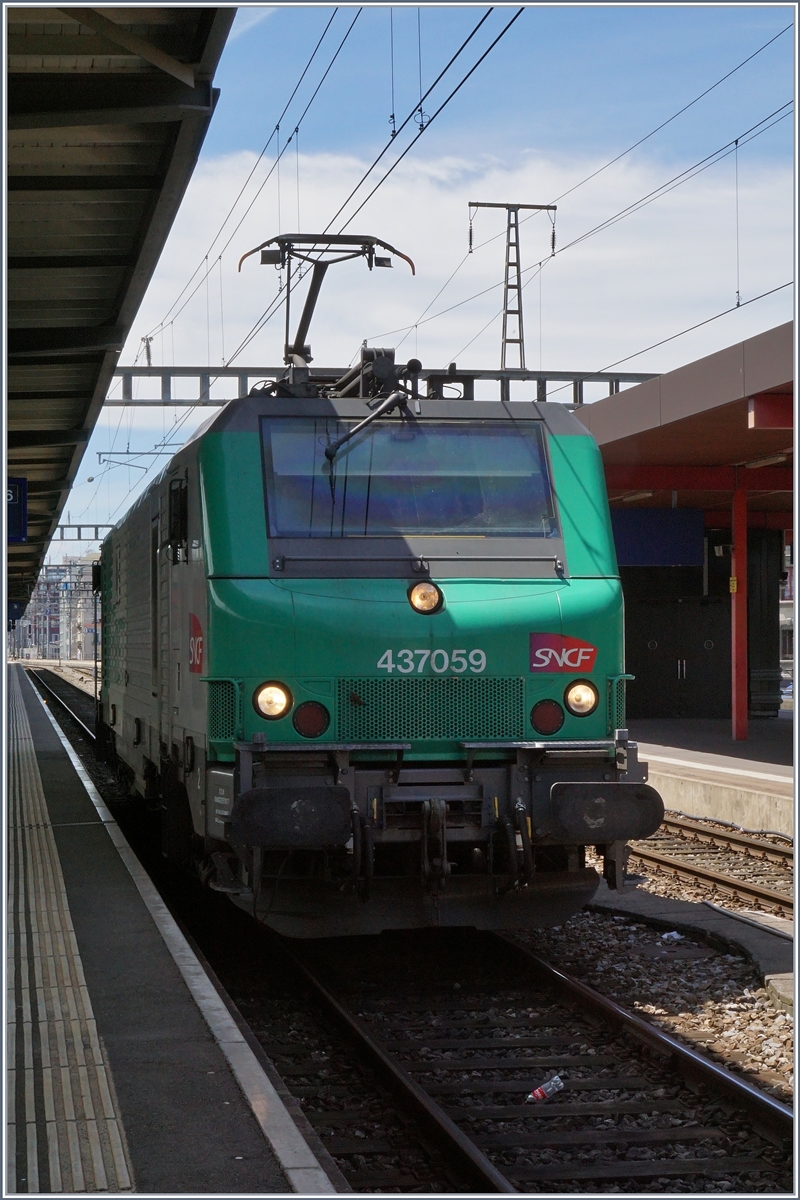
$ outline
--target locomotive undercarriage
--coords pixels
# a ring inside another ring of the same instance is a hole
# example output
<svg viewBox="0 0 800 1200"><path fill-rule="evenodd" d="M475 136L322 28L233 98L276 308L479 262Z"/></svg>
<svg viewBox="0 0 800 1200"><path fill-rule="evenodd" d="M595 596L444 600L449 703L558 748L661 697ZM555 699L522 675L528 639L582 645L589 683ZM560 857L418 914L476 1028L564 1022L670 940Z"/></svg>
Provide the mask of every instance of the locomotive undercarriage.
<svg viewBox="0 0 800 1200"><path fill-rule="evenodd" d="M268 749L260 742L238 744L230 817L224 824L225 839L209 844L212 886L282 934L304 937L380 932L383 928L471 925L486 929L559 924L593 898L600 877L585 865L585 845L595 845L603 856L605 877L611 887L622 886L627 839L648 835L659 825L664 809L623 730L614 741L555 747L497 748L466 747L463 763L407 761L404 746L383 754L384 761L365 761L365 747Z"/></svg>

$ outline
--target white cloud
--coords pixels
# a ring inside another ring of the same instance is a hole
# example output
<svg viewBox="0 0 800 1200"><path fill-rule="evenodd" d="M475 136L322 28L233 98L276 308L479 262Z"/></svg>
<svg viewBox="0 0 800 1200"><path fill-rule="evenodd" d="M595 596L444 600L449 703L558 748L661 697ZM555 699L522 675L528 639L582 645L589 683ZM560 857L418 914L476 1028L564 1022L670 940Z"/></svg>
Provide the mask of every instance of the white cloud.
<svg viewBox="0 0 800 1200"><path fill-rule="evenodd" d="M732 161L725 161L618 224L570 249L560 248L667 179L674 170L651 162L617 164L561 203L556 221L559 252L542 273L542 367L552 369L596 369L736 303L736 247ZM553 162L529 154L513 169L494 161L466 162L456 158L403 163L349 228L384 238L412 257L418 268L414 279L400 259L389 271L368 272L361 261L335 267L328 273L310 334L316 364L336 365L348 362L363 340L415 322L466 253L468 199L549 201L598 164L582 161ZM137 321L125 362L143 332L160 320L198 262L254 160L245 153L199 166ZM762 165L750 172L740 156L740 274L743 301L792 277L792 182L790 169ZM411 337L426 365L445 365L502 306L502 288L431 321L431 315L503 280L503 236L470 256ZM239 255L278 231L276 176L272 176L222 262L225 355L229 356L277 292L277 273L251 257L237 274ZM171 328L154 343L154 353L171 362L173 336L177 361L221 361L219 265ZM791 315L789 290L724 319L692 339L673 342L631 369L665 370L737 340ZM362 172L364 164L352 157L321 154L300 157L300 208L303 229L321 230ZM276 316L238 361L251 365L278 363L283 342L282 316ZM539 214L520 228L523 268L549 258L549 220ZM528 366L539 366L539 281L533 278L524 291ZM490 365L499 359L499 322L467 349L462 365ZM284 232L297 226L294 172L284 169L281 201ZM475 245L504 229L504 214L484 209L475 218Z"/></svg>
<svg viewBox="0 0 800 1200"><path fill-rule="evenodd" d="M255 5L238 6L236 16L228 40L232 41L244 34L249 32L275 12L275 7Z"/></svg>
<svg viewBox="0 0 800 1200"><path fill-rule="evenodd" d="M546 260L541 280L533 279L523 292L528 366L534 368L541 367L552 370L597 370L736 304L736 255L733 162L729 159L616 225L549 260L549 220L540 214L521 226L522 267ZM415 278L400 259L391 271L368 271L361 260L330 268L309 334L316 365L345 366L366 337L381 345L398 345L403 335L386 332L414 324L466 254L468 200L548 202L601 164L573 158L556 161L528 153L512 167L491 159L406 160L349 228L377 235L409 255L418 266ZM444 366L457 355L460 366L491 367L499 364L500 321L495 321L465 350L461 350L502 307L502 287L429 321L431 316L503 280L504 214L486 209L474 221L475 246L497 232L502 235L469 257L420 323L398 347L398 361L416 354L426 366ZM121 360L132 363L143 334L158 324L203 256L256 158L243 153L199 164ZM740 274L743 301L792 278L792 169L751 164L739 153ZM225 358L229 357L277 293L277 272L252 258L236 273L240 254L277 233L277 181L273 175L222 259ZM668 179L676 170L650 160L624 160L559 203L557 232L559 249ZM628 370L664 372L792 318L792 289L787 289L626 363ZM185 309L152 343L155 364L216 364L221 362L220 272L218 263ZM355 157L320 154L300 157L300 213L303 230L322 230L366 166ZM116 448L153 446L186 410L130 413L112 408L101 417L78 479L99 475L96 452L110 447L117 426ZM74 517L86 505L85 519L103 520L126 497L116 520L138 491L135 469L122 468L106 475L94 501L96 483L76 488L69 504ZM247 367L278 365L283 349L283 314L281 310L236 362ZM294 158L283 170L281 208L284 232L297 226ZM186 420L179 437L204 420L207 410ZM261 163L245 202L267 171ZM234 223L208 259L213 265ZM292 323L298 318L304 290L302 284Z"/></svg>

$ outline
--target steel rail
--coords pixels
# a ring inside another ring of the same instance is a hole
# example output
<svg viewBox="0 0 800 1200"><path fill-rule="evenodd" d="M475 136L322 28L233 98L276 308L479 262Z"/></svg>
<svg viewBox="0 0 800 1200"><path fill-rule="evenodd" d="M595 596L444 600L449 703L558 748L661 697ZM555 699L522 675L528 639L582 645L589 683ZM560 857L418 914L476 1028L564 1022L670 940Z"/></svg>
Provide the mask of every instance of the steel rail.
<svg viewBox="0 0 800 1200"><path fill-rule="evenodd" d="M714 828L687 818L665 815L662 824L663 828L676 830L681 833L687 833L701 840L725 847L733 847L750 853L757 857L766 858L781 864L793 861L793 846L782 846L734 831Z"/></svg>
<svg viewBox="0 0 800 1200"><path fill-rule="evenodd" d="M340 1024L357 1042L386 1082L409 1106L420 1123L436 1142L441 1150L456 1162L475 1192L516 1193L516 1189L471 1140L409 1074L392 1059L357 1016L348 1010L329 990L305 960L289 948L285 940L280 940L283 951L310 984Z"/></svg>
<svg viewBox="0 0 800 1200"><path fill-rule="evenodd" d="M650 850L641 850L634 843L631 847L631 857L691 882L702 881L710 884L724 893L746 900L755 900L784 908L787 912L793 912L793 895L780 892L757 883L740 880L734 876L723 874L678 858L657 853Z"/></svg>
<svg viewBox="0 0 800 1200"><path fill-rule="evenodd" d="M704 1084L746 1110L750 1118L766 1129L790 1138L793 1131L793 1113L791 1108L748 1082L739 1078L711 1060L594 989L538 956L504 934L494 934L500 940L555 989L591 1013L601 1014L604 1019L624 1029L662 1054L672 1058L684 1076Z"/></svg>
<svg viewBox="0 0 800 1200"><path fill-rule="evenodd" d="M43 681L38 671L26 667L27 673L36 680L37 685L41 688L64 709L71 719L78 725L85 737L87 737L93 745L97 743L97 736L57 693L47 684ZM74 685L65 680L68 686L75 687Z"/></svg>

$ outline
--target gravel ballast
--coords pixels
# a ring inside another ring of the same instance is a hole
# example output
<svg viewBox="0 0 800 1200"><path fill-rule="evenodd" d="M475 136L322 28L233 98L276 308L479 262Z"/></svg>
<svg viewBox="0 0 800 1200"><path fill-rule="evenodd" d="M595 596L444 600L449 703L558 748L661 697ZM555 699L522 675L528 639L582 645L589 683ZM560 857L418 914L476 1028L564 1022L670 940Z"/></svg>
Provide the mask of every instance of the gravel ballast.
<svg viewBox="0 0 800 1200"><path fill-rule="evenodd" d="M754 966L743 954L725 953L689 936L667 936L633 917L583 911L558 928L512 934L520 943L652 1023L681 1038L783 1102L791 1102L793 1087L793 1020L789 1014L775 1010Z"/></svg>

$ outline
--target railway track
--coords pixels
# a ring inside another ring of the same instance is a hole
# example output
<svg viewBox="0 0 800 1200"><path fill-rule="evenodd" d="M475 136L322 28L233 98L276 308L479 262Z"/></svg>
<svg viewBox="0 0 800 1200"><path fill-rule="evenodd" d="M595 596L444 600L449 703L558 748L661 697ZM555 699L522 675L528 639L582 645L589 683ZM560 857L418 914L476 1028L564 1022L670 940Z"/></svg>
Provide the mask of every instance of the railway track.
<svg viewBox="0 0 800 1200"><path fill-rule="evenodd" d="M93 710L93 700L80 688L52 672L28 668L28 674L35 680L37 685L49 701L55 702L79 727L83 737L87 739L92 746L96 746L97 739L94 730L88 722L94 719L88 715L85 701L89 701ZM53 681L59 682L70 690L68 700L64 696L42 677L44 673L50 675ZM79 715L78 708L83 715Z"/></svg>
<svg viewBox="0 0 800 1200"><path fill-rule="evenodd" d="M790 917L793 913L793 846L721 828L667 813L659 831L645 842L631 842L631 857L668 875L705 886L723 895L776 910Z"/></svg>
<svg viewBox="0 0 800 1200"><path fill-rule="evenodd" d="M435 931L431 935L382 938L386 953L365 966L363 952L346 942L287 951L333 1016L448 1155L457 1158L475 1190L501 1192L638 1190L644 1185L706 1187L715 1179L749 1192L790 1186L784 1152L767 1139L791 1137L791 1110L510 940L473 931ZM370 1167L389 1147L366 1136L354 1146L353 1117L339 1092L329 1093L302 1045L267 1047L279 1070L291 1070L308 1102L307 1115L334 1158L357 1153L363 1165L354 1173L341 1166L356 1191L380 1187L380 1171ZM565 1087L546 1104L526 1106L524 1096L558 1072Z"/></svg>
<svg viewBox="0 0 800 1200"><path fill-rule="evenodd" d="M757 837L734 830L730 830L689 818L679 816L667 811L661 828L724 848L734 848L759 859L765 859L783 866L793 866L793 842L787 837L783 843L769 841L762 837Z"/></svg>
<svg viewBox="0 0 800 1200"><path fill-rule="evenodd" d="M441 931L381 936L368 958L359 939L303 944L281 942L214 894L197 890L186 900L177 891L167 900L186 924L324 1148L351 1189L358 1191L510 1192L683 1190L788 1191L792 1185L786 1141L791 1132L790 1109L511 941L473 931ZM92 745L85 698L60 679L45 681L37 674L37 685L81 725L81 736ZM525 1095L558 1072L566 1086L546 1104L525 1105Z"/></svg>

